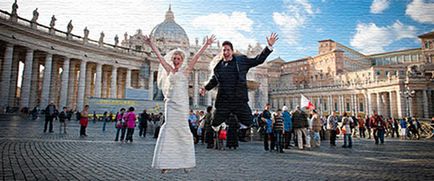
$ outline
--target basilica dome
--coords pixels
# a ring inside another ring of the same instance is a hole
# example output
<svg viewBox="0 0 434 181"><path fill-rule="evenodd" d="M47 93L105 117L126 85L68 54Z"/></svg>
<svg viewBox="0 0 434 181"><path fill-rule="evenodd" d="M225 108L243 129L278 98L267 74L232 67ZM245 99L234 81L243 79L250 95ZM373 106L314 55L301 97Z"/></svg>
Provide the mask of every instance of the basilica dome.
<svg viewBox="0 0 434 181"><path fill-rule="evenodd" d="M150 34L153 40L161 50L168 50L174 48L189 48L189 40L187 35L185 31L180 25L175 22L173 11L172 13L171 8L169 5L169 10L166 12L165 19L163 22L154 27Z"/></svg>

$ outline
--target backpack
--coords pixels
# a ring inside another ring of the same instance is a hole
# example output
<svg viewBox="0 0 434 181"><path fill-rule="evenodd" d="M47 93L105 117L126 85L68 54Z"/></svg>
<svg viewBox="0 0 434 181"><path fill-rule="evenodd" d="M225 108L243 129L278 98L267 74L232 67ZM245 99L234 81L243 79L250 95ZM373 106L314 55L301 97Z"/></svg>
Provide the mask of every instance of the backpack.
<svg viewBox="0 0 434 181"><path fill-rule="evenodd" d="M76 119L79 120L81 119L81 113L77 111L76 115Z"/></svg>

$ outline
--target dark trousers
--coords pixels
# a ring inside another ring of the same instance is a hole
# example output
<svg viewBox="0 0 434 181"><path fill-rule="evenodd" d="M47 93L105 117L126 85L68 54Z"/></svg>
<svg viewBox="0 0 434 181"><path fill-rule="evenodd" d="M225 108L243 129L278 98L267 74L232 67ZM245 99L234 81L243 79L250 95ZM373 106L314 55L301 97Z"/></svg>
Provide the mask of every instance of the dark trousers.
<svg viewBox="0 0 434 181"><path fill-rule="evenodd" d="M273 133L268 133L264 132L263 134L264 138L264 149L268 151L269 150L274 150L275 146L274 135ZM270 145L269 143L270 141Z"/></svg>
<svg viewBox="0 0 434 181"><path fill-rule="evenodd" d="M126 141L134 142L133 141L134 128L127 128L127 132Z"/></svg>
<svg viewBox="0 0 434 181"><path fill-rule="evenodd" d="M391 136L392 134L392 139L396 133L396 137L400 138L399 137L398 128L393 128L392 131Z"/></svg>
<svg viewBox="0 0 434 181"><path fill-rule="evenodd" d="M374 134L375 144L378 144L380 140L381 144L385 143L384 142L384 136L385 130L383 129L374 129Z"/></svg>
<svg viewBox="0 0 434 181"><path fill-rule="evenodd" d="M123 141L125 136L126 128L117 128L116 137L115 136L115 141L118 141L119 136L119 132L120 134L121 132L120 141Z"/></svg>
<svg viewBox="0 0 434 181"><path fill-rule="evenodd" d="M48 131L47 130L48 122L49 124L49 132L53 132L53 117L51 116L47 116L46 115L45 120L44 132Z"/></svg>
<svg viewBox="0 0 434 181"><path fill-rule="evenodd" d="M330 136L330 145L335 146L336 146L336 130L329 130Z"/></svg>
<svg viewBox="0 0 434 181"><path fill-rule="evenodd" d="M197 144L199 142L199 138L197 132L197 127L195 126L191 126L190 124L190 127L189 127L194 139L194 144ZM155 135L154 138L156 138Z"/></svg>
<svg viewBox="0 0 434 181"><path fill-rule="evenodd" d="M220 125L227 120L228 120L231 115L231 113L235 115L237 117L238 121L244 125L249 127L252 123L253 117L250 107L247 102L242 102L244 103L227 103L227 105L223 106L216 107L213 114L214 118L213 123L212 121L212 126L218 126Z"/></svg>
<svg viewBox="0 0 434 181"><path fill-rule="evenodd" d="M80 126L80 136L87 136L86 133L86 126Z"/></svg>
<svg viewBox="0 0 434 181"><path fill-rule="evenodd" d="M366 129L368 133L368 139L371 139L371 128L366 128Z"/></svg>
<svg viewBox="0 0 434 181"><path fill-rule="evenodd" d="M326 134L324 129L323 128L321 129L319 135L320 133L320 139L321 141L326 139L325 133Z"/></svg>
<svg viewBox="0 0 434 181"><path fill-rule="evenodd" d="M147 126L141 126L139 129L139 136L142 136L143 134L143 137L146 137Z"/></svg>
<svg viewBox="0 0 434 181"><path fill-rule="evenodd" d="M290 143L293 131L292 129L289 131L284 133L284 148L287 149L289 148Z"/></svg>
<svg viewBox="0 0 434 181"><path fill-rule="evenodd" d="M160 126L159 126L155 128L154 137L154 138L158 138L159 133L160 129Z"/></svg>
<svg viewBox="0 0 434 181"><path fill-rule="evenodd" d="M359 134L360 138L365 138L366 137L365 132L365 128L361 127L363 128L359 128Z"/></svg>
<svg viewBox="0 0 434 181"><path fill-rule="evenodd" d="M283 145L284 147L283 141L284 143L283 134L282 132L284 131L276 131L274 132L275 142L276 150L279 151L283 151Z"/></svg>
<svg viewBox="0 0 434 181"><path fill-rule="evenodd" d="M239 141L243 142L247 141L246 138L247 131L251 129L239 129Z"/></svg>

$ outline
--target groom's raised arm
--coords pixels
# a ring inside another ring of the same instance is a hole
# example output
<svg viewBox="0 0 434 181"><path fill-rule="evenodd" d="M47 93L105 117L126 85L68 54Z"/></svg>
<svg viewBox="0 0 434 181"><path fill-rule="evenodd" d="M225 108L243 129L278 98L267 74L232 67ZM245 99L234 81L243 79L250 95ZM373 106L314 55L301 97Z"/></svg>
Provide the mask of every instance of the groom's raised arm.
<svg viewBox="0 0 434 181"><path fill-rule="evenodd" d="M273 50L273 46L275 42L279 39L276 33L271 33L271 35L266 37L268 45L267 46L259 55L252 59L247 59L247 63L248 63L250 67L253 67L263 63L269 55Z"/></svg>
<svg viewBox="0 0 434 181"><path fill-rule="evenodd" d="M264 62L269 55L271 54L272 50L271 51L269 47L268 49L268 45L260 54L253 58L247 58L246 62L248 63L250 67L254 67L259 65L263 63L264 63Z"/></svg>

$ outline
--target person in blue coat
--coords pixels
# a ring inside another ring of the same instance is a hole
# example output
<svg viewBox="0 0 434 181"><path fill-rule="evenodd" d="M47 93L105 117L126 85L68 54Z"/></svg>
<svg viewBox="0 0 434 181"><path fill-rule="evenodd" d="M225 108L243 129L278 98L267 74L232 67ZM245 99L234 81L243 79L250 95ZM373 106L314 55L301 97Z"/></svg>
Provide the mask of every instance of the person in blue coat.
<svg viewBox="0 0 434 181"><path fill-rule="evenodd" d="M284 131L285 129L284 138L284 149L289 149L290 142L292 135L293 131L292 120L291 114L290 114L287 106L283 106L282 111L283 111L282 113L284 124Z"/></svg>

